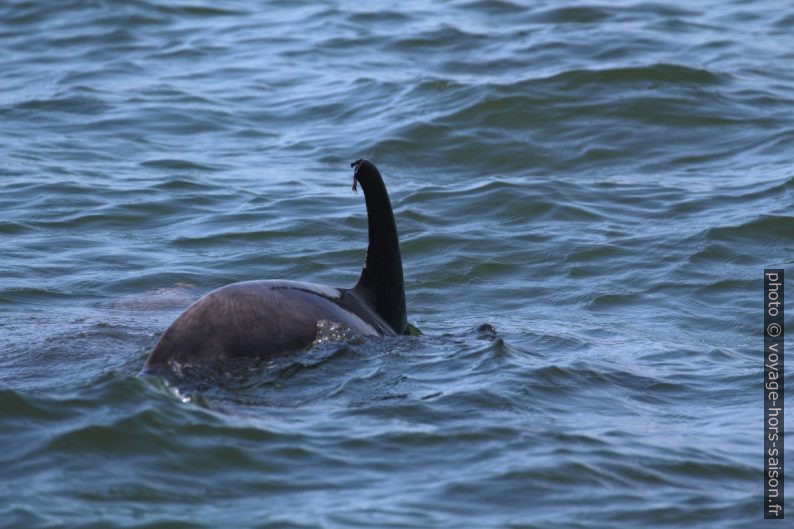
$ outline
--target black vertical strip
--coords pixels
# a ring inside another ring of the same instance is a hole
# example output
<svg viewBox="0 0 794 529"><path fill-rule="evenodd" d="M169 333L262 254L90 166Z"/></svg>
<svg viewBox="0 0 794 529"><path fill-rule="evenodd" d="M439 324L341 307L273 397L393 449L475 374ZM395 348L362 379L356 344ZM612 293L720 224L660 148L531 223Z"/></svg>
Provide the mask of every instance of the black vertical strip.
<svg viewBox="0 0 794 529"><path fill-rule="evenodd" d="M784 273L783 269L764 269L764 276L764 457L764 519L784 519Z"/></svg>

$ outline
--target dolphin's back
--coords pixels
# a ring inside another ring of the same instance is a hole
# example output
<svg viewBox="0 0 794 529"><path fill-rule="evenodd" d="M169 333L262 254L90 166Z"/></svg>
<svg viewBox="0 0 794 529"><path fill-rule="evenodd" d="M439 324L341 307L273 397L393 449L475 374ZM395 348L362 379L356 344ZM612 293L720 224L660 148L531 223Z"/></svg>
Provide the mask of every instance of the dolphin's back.
<svg viewBox="0 0 794 529"><path fill-rule="evenodd" d="M251 281L233 284L214 290L197 301L172 323L159 340L146 363L146 370L153 371L198 365L211 365L228 360L246 357L266 358L303 350L311 346L317 336L318 322L324 320L340 324L351 329L361 336L393 335L394 331L352 291L308 283L289 281Z"/></svg>

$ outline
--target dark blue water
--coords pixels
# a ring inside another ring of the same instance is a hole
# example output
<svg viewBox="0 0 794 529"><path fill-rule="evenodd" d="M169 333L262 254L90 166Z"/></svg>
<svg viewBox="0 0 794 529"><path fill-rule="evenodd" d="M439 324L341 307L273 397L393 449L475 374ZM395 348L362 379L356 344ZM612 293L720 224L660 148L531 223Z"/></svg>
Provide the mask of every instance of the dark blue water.
<svg viewBox="0 0 794 529"><path fill-rule="evenodd" d="M40 1L8 0L0 5L0 527L583 527L756 527L762 520L762 273L764 267L790 267L794 253L794 172L790 160L794 147L794 7L766 0L723 2L368 2ZM194 388L138 376L148 352L171 321L198 296L230 282L277 277L352 287L363 261L367 226L363 198L352 193L350 162L364 156L376 162L386 178L401 237L409 318L424 336L329 344Z"/></svg>

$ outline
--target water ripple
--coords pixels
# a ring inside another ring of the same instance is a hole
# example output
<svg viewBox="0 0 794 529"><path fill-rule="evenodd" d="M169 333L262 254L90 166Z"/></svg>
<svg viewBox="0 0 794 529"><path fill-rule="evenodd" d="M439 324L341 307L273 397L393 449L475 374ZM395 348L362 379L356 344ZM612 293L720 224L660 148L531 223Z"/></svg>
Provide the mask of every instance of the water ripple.
<svg viewBox="0 0 794 529"><path fill-rule="evenodd" d="M9 0L0 5L3 87L0 97L0 449L5 478L0 519L19 527L105 524L116 527L188 526L367 527L627 526L748 527L759 517L755 388L758 375L758 288L762 267L789 265L794 244L789 207L794 187L790 12L765 0L736 3L580 2L568 5L469 0L440 3L307 4L270 0L254 7L243 3L77 0L52 3ZM186 305L213 288L242 279L287 278L344 286L356 283L368 239L364 200L350 191L349 162L364 156L375 159L386 178L400 231L410 320L424 335L361 343L340 333L303 356L231 369L189 387L136 376L160 333Z"/></svg>

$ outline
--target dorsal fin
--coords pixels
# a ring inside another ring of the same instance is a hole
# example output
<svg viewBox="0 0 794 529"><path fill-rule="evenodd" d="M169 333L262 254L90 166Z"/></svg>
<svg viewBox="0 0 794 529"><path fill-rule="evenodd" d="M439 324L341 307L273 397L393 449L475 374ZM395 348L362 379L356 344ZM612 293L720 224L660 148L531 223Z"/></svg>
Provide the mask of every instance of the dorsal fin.
<svg viewBox="0 0 794 529"><path fill-rule="evenodd" d="M372 162L362 159L351 164L354 169L354 181L360 183L365 196L368 218L368 231L369 243L365 263L359 279L353 291L366 302L399 334L406 334L407 324L402 263L396 226L390 200L380 172Z"/></svg>

